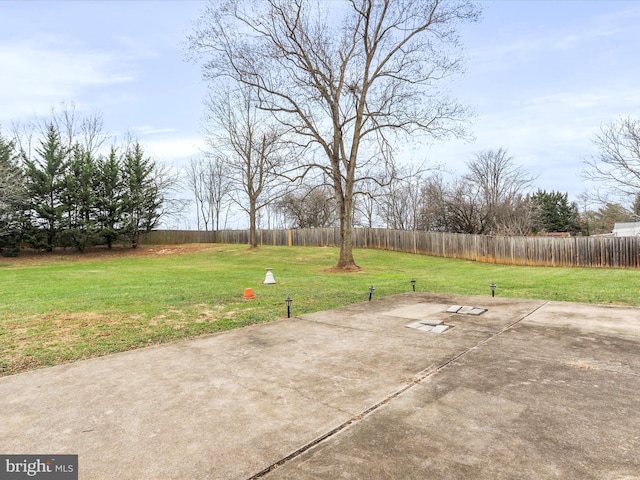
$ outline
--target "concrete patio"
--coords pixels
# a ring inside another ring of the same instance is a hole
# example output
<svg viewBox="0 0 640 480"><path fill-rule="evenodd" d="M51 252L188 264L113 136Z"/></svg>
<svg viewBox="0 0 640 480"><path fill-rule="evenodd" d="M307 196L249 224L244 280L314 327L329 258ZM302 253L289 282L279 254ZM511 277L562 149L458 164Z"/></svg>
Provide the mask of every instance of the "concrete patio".
<svg viewBox="0 0 640 480"><path fill-rule="evenodd" d="M0 454L78 454L80 479L476 479L556 479L640 480L640 309L634 308L495 298L410 293L323 312L21 374L0 379ZM487 310L478 314L449 311L453 305Z"/></svg>

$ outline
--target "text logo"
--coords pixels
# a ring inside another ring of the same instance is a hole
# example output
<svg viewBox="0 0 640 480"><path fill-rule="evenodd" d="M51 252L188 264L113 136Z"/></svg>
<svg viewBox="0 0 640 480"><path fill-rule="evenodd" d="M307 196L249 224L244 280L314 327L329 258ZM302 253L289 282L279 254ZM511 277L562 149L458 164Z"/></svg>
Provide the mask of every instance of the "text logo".
<svg viewBox="0 0 640 480"><path fill-rule="evenodd" d="M78 455L0 455L0 480L36 479L49 480L78 480Z"/></svg>

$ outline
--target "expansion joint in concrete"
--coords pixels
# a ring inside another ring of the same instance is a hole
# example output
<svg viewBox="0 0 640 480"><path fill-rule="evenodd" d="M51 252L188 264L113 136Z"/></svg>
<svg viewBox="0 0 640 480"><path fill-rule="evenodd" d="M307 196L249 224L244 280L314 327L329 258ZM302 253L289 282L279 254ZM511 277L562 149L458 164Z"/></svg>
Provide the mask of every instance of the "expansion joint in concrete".
<svg viewBox="0 0 640 480"><path fill-rule="evenodd" d="M544 302L526 314L517 319L489 337L466 349L438 365L431 366L416 375L413 380L381 401L368 408L362 412L354 416L340 425L322 435L262 470L249 478L248 480L253 480L261 478L276 469L299 456L325 440L342 431L348 427L360 421L375 411L382 406L387 404L404 393L458 360L470 352L485 344L513 327L548 303Z"/></svg>

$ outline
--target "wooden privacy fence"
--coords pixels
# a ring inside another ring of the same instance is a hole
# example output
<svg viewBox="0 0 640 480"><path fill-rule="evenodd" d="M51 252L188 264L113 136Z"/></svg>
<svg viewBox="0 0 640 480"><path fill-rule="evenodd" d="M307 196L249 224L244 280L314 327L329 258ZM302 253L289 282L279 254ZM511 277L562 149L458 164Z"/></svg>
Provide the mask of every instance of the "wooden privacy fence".
<svg viewBox="0 0 640 480"><path fill-rule="evenodd" d="M372 248L508 265L600 267L617 268L640 268L640 237L508 237L397 230L374 228L358 228L353 230L353 247L358 248ZM142 244L220 243L237 244L249 244L249 230L198 231L178 230L160 230L147 233L140 239ZM339 228L317 228L316 229L258 230L258 243L262 245L285 246L339 246Z"/></svg>

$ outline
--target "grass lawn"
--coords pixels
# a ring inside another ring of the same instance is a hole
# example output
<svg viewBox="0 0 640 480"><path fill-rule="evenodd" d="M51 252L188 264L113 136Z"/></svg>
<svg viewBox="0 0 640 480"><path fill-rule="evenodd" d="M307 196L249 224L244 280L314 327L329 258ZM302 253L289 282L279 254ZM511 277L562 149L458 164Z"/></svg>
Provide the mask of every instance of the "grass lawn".
<svg viewBox="0 0 640 480"><path fill-rule="evenodd" d="M285 297L293 298L292 314L297 315L368 300L368 285L375 286L374 299L410 291L412 278L416 278L418 291L479 295L490 295L489 283L496 282L498 296L607 304L640 305L640 271L626 270L504 266L375 250L358 250L354 252L362 271L351 273L333 273L329 268L337 263L338 249L311 247L262 247L252 250L243 245L194 245L166 247L142 247L136 251L126 250L110 253L99 251L86 254L43 254L16 258L0 258L0 377L32 369L132 349L185 337L225 330L286 317ZM273 269L277 285L262 285L267 267ZM244 288L254 288L256 300L242 299Z"/></svg>

